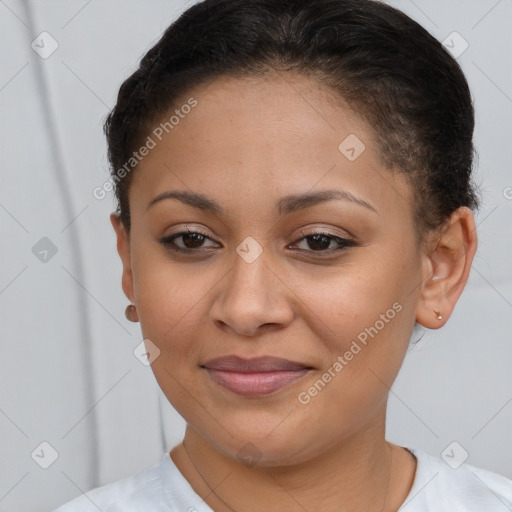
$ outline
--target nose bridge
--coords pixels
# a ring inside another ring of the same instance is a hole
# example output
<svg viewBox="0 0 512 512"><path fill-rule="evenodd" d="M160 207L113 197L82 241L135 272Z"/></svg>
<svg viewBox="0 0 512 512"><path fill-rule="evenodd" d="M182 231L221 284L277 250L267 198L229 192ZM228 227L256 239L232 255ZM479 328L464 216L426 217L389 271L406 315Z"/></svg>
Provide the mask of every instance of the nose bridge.
<svg viewBox="0 0 512 512"><path fill-rule="evenodd" d="M287 288L282 286L268 266L272 264L268 259L263 247L248 236L236 249L232 270L219 294L216 299L211 312L213 320L228 326L239 333L248 334L256 332L260 326L266 324L283 325L290 321L293 316L292 309L284 292Z"/></svg>
<svg viewBox="0 0 512 512"><path fill-rule="evenodd" d="M260 245L256 246L254 239L240 243L236 250L236 257L234 258L232 274L225 294L229 293L230 298L234 300L246 298L251 298L251 302L254 308L257 306L262 307L272 293L272 284L269 278L269 271L267 267L267 255L263 253L263 249Z"/></svg>

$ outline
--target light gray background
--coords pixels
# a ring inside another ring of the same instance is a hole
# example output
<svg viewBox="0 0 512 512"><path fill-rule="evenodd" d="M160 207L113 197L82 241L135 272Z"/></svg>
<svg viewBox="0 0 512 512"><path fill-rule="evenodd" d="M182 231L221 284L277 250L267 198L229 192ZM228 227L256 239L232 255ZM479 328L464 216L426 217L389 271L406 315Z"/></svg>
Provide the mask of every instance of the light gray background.
<svg viewBox="0 0 512 512"><path fill-rule="evenodd" d="M0 361L0 511L47 511L87 490L134 473L159 461L164 452L180 441L185 424L163 397L149 368L142 365L131 352L142 341L138 324L127 323L123 314L127 303L120 286L121 268L108 215L115 208L111 194L100 202L91 194L108 176L102 121L113 104L120 84L172 20L187 7L183 1L155 0L23 1L1 0L0 5L1 66L0 91L1 149L0 227L1 231L0 304L2 346ZM389 403L388 440L439 455L455 440L470 454L467 462L512 477L512 265L512 188L512 71L512 0L444 1L392 1L442 41L456 30L470 45L458 58L468 78L474 97L477 116L475 140L479 153L477 179L482 185L483 205L477 218L480 244L469 283L449 323L440 331L429 331L410 353L392 390ZM47 31L60 45L51 56L43 60L30 46L42 31ZM42 237L48 237L57 248L57 254L42 263L31 250ZM42 443L46 441L59 453L55 462L46 470L36 464L50 461L51 450Z"/></svg>

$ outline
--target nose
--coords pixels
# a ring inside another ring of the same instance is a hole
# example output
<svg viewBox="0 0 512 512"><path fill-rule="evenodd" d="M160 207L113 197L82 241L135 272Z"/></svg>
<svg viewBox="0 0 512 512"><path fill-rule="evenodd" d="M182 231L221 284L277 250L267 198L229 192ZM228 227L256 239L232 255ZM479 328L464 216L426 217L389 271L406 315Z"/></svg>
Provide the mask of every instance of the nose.
<svg viewBox="0 0 512 512"><path fill-rule="evenodd" d="M215 325L223 331L245 336L256 336L265 332L281 329L290 324L294 317L293 294L286 285L286 278L268 266L264 253L255 260L249 263L237 254L231 271L221 282L221 287L211 309L210 315Z"/></svg>

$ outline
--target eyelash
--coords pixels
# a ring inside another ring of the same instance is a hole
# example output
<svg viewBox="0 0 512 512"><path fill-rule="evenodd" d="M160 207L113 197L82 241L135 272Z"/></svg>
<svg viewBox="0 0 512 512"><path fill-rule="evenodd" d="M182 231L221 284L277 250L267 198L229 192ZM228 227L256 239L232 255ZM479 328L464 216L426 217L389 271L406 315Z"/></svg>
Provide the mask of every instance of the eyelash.
<svg viewBox="0 0 512 512"><path fill-rule="evenodd" d="M337 236L323 231L308 232L310 233L301 232L302 237L293 243L295 244L315 236L323 236L338 243L340 245L333 249L314 251L315 250L299 249L299 251L304 251L310 253L315 253L321 255L320 257L330 255L334 253L342 251L349 247L355 246L357 245L355 241ZM202 236L206 239L212 240L208 235L198 230L186 230L167 237L162 238L160 241L165 247L174 252L188 254L206 252L205 248L191 249L186 249L179 247L174 244L174 240L185 235L197 234Z"/></svg>

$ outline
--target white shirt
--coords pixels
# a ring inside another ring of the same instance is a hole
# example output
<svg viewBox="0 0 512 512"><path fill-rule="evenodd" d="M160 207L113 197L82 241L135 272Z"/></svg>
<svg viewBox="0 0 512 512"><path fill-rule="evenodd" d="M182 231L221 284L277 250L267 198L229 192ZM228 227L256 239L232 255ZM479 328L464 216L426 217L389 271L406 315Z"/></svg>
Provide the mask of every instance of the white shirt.
<svg viewBox="0 0 512 512"><path fill-rule="evenodd" d="M417 459L416 473L412 488L398 512L512 512L512 480L498 474L466 464L462 465L456 469L452 469L442 458L429 455L420 450L407 448ZM144 512L212 512L211 508L199 497L171 459L167 452L159 463L142 471L135 475L95 489L58 508L53 512Z"/></svg>

